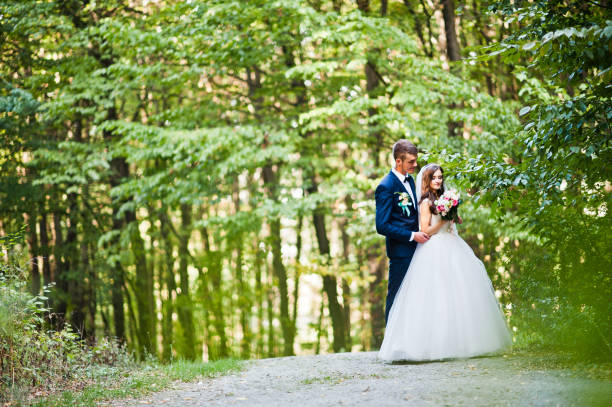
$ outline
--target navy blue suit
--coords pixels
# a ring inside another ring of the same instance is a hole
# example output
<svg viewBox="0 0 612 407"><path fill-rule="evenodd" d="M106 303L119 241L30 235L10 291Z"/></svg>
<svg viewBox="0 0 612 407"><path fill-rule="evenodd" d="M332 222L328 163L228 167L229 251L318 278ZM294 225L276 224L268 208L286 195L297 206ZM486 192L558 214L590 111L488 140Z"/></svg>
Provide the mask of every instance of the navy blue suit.
<svg viewBox="0 0 612 407"><path fill-rule="evenodd" d="M399 193L407 191L393 171L388 173L383 179L376 189L375 193L376 207L376 229L378 233L386 237L386 250L389 261L389 271L388 288L385 312L385 320L386 322L395 296L407 271L417 246L416 241L410 241L412 233L420 231L416 204L410 207L410 215L405 214L399 204ZM414 182L410 176L409 185L412 192L412 196L416 198Z"/></svg>

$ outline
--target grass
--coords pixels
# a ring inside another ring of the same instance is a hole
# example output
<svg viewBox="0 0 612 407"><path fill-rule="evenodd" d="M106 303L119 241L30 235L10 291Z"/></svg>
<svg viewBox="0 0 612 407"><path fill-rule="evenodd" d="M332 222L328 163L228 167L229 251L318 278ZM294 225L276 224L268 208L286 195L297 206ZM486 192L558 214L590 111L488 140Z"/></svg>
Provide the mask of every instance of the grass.
<svg viewBox="0 0 612 407"><path fill-rule="evenodd" d="M518 349L508 353L504 356L509 362L514 363L519 367L526 370L558 370L572 376L612 382L612 362L594 361L586 360L577 355L570 352L565 352L553 349L541 348L534 348L532 349Z"/></svg>
<svg viewBox="0 0 612 407"><path fill-rule="evenodd" d="M191 382L199 379L217 377L232 372L240 370L242 366L241 361L234 359L224 359L217 361L205 363L179 360L167 365L152 363L128 369L124 368L93 367L91 373L92 382L81 389L65 391L36 400L30 405L38 407L59 407L70 406L81 407L99 405L101 401L142 396L157 391L169 388L177 381L186 382Z"/></svg>
<svg viewBox="0 0 612 407"><path fill-rule="evenodd" d="M382 376L378 374L357 374L347 375L339 372L336 374L324 376L320 376L307 378L301 381L300 384L306 385L319 384L325 384L336 385L341 383L347 380L358 379L374 379L387 378L387 376Z"/></svg>
<svg viewBox="0 0 612 407"><path fill-rule="evenodd" d="M206 378L217 377L229 372L238 371L241 367L241 361L234 359L223 359L217 361L205 363L182 360L178 360L171 364L163 366L165 374L173 380L177 380L185 382L190 382L202 378Z"/></svg>

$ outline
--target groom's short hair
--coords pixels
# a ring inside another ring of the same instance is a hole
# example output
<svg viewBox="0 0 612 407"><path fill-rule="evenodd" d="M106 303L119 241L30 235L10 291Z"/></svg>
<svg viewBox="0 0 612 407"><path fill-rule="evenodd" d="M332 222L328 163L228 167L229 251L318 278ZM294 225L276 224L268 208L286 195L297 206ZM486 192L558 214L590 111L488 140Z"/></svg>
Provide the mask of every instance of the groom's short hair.
<svg viewBox="0 0 612 407"><path fill-rule="evenodd" d="M395 161L399 158L403 160L405 159L405 155L408 154L416 156L418 155L418 149L413 143L409 141L404 139L400 139L394 144L393 149L393 157Z"/></svg>

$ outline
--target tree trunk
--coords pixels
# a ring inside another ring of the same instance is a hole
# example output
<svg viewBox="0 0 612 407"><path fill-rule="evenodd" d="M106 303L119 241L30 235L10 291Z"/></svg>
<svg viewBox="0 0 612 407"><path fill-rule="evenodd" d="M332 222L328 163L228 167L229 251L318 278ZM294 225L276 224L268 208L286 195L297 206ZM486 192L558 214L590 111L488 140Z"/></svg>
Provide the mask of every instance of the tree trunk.
<svg viewBox="0 0 612 407"><path fill-rule="evenodd" d="M454 0L442 0L443 8L443 13L447 50L447 54L450 61L459 61L461 58L460 51L460 47L458 42L455 24L455 9Z"/></svg>
<svg viewBox="0 0 612 407"><path fill-rule="evenodd" d="M140 340L139 328L134 309L132 296L127 286L124 289L126 303L130 324L128 325L130 336L130 342L127 343L131 345L131 350L135 350L141 353L144 347Z"/></svg>
<svg viewBox="0 0 612 407"><path fill-rule="evenodd" d="M139 224L134 211L130 210L125 212L125 220L129 233L129 237L136 270L135 283L135 292L137 311L138 329L137 333L141 347L140 352L145 351L152 355L156 355L156 334L155 315L151 308L152 286L151 276L151 271L148 264L143 240L139 230Z"/></svg>
<svg viewBox="0 0 612 407"><path fill-rule="evenodd" d="M289 304L287 280L287 271L282 261L281 244L282 246L280 228L281 230L280 218L274 218L269 220L270 234L270 243L272 251L272 267L278 283L280 306L280 322L284 341L283 354L286 356L294 355L293 344L294 346L295 328L289 314ZM277 178L276 174L270 165L263 167L263 178L270 198L276 201L276 196Z"/></svg>
<svg viewBox="0 0 612 407"><path fill-rule="evenodd" d="M357 0L358 9L362 11L364 13L368 13L369 11L369 0Z"/></svg>
<svg viewBox="0 0 612 407"><path fill-rule="evenodd" d="M274 299L275 297L273 287L273 273L270 272L270 268L268 262L266 262L268 272L266 273L268 277L266 296L267 320L268 324L267 351L267 357L276 357L276 344L275 337L276 337L274 325L274 311L275 303Z"/></svg>
<svg viewBox="0 0 612 407"><path fill-rule="evenodd" d="M126 337L125 326L124 294L123 292L125 285L125 275L121 264L118 260L114 260L114 264L111 265L111 295L113 307L113 318L115 329L115 334L120 342L125 342ZM111 189L118 186L124 178L129 177L129 169L127 163L123 157L115 157L110 161L111 173L109 181ZM112 203L112 229L115 234L109 245L118 251L120 244L120 236L124 223L119 214L119 210L121 202L116 201ZM106 115L108 120L117 120L118 117L115 106L110 106ZM103 130L104 139L110 144L113 136L109 130Z"/></svg>
<svg viewBox="0 0 612 407"><path fill-rule="evenodd" d="M323 287L327 297L331 320L332 320L333 338L333 348L334 352L347 351L345 317L342 305L338 302L337 281L334 276L327 274L323 276ZM330 255L329 243L325 229L325 222L323 214L319 211L313 213L313 221L315 228L318 245L320 254L326 257Z"/></svg>
<svg viewBox="0 0 612 407"><path fill-rule="evenodd" d="M68 282L68 264L65 259L65 250L62 227L61 226L61 213L56 209L53 213L54 245L55 273L55 292L53 309L55 310L54 322L55 326L58 331L62 330L64 326L67 308Z"/></svg>
<svg viewBox="0 0 612 407"><path fill-rule="evenodd" d="M351 296L349 283L344 277L342 280L342 293L344 308L344 315L346 334L346 341L348 345L348 350L350 351L352 347L351 332L351 322L350 318L351 308ZM345 218L340 224L341 237L343 249L343 264L349 264L349 244L350 246L349 237L347 232L348 220ZM351 212L352 202L351 198L348 194L345 198L346 208L347 206L347 212Z"/></svg>
<svg viewBox="0 0 612 407"><path fill-rule="evenodd" d="M280 306L280 317L281 327L283 334L283 355L288 356L295 355L293 350L295 331L294 326L289 314L289 304L287 278L287 271L282 261L280 223L280 218L270 220L270 236L273 256L272 260L273 270L278 282Z"/></svg>
<svg viewBox="0 0 612 407"><path fill-rule="evenodd" d="M41 209L39 221L40 245L39 249L42 260L43 282L44 286L47 286L53 281L51 269L50 256L51 251L50 250L48 232L47 215L44 211L44 204L41 204Z"/></svg>
<svg viewBox="0 0 612 407"><path fill-rule="evenodd" d="M80 262L83 272L83 293L84 307L86 311L85 317L86 337L90 344L95 343L97 306L97 297L96 297L98 285L96 270L91 264L95 264L95 260L91 253L96 253L99 231L94 225L93 219L94 214L81 209L80 218L83 226L80 253L81 258ZM88 185L82 186L81 201L85 203L89 201L90 197Z"/></svg>
<svg viewBox="0 0 612 407"><path fill-rule="evenodd" d="M352 351L351 326L351 321L350 317L351 309L351 292L350 287L346 279L342 279L342 295L344 307L344 316L345 334L347 346L347 351Z"/></svg>
<svg viewBox="0 0 612 407"><path fill-rule="evenodd" d="M325 306L324 308L325 302L325 290L323 289L320 294L321 304L319 310L319 316L317 320L317 326L316 330L317 336L317 340L315 344L315 354L320 354L321 350L321 341L323 329L323 317Z"/></svg>
<svg viewBox="0 0 612 407"><path fill-rule="evenodd" d="M331 320L334 338L333 339L333 351L338 352L343 350L347 350L345 317L342 305L338 301L337 281L336 277L330 274L326 274L322 276L323 278L323 287L327 297ZM325 219L322 207L318 206L313 213L313 223L320 254L325 258L329 260L330 254L330 245L325 226ZM314 174L310 175L310 185L307 191L310 195L318 191L318 186Z"/></svg>
<svg viewBox="0 0 612 407"><path fill-rule="evenodd" d="M118 260L115 260L114 265L111 269L111 299L113 307L113 322L115 330L115 335L120 343L125 343L126 339L125 322L124 297L123 291L125 286L125 280L123 268ZM113 219L112 224L113 229L117 234L113 240L112 245L116 247L119 243L119 235L123 222L117 218L117 210L116 206L113 210Z"/></svg>
<svg viewBox="0 0 612 407"><path fill-rule="evenodd" d="M445 29L447 51L447 55L451 63L451 67L451 71L457 72L459 66L452 64L452 63L460 60L461 59L459 42L458 42L455 24L455 9L454 0L442 0L443 8L443 14ZM451 137L457 136L463 125L463 123L457 121L449 120L447 124L448 136ZM450 109L455 109L458 105L453 101L449 106Z"/></svg>
<svg viewBox="0 0 612 407"><path fill-rule="evenodd" d="M202 227L200 232L203 239L206 253L206 259L207 271L204 275L203 271L200 267L200 275L202 294L205 302L212 311L207 314L212 320L212 325L218 337L218 345L212 347L212 341L209 341L209 353L212 359L218 359L230 356L226 331L225 318L225 312L223 306L223 301L224 295L222 283L222 254L216 250L212 250L210 245L208 232L206 228Z"/></svg>
<svg viewBox="0 0 612 407"><path fill-rule="evenodd" d="M29 255L31 263L30 272L30 278L31 284L30 288L33 295L39 295L41 288L41 278L38 257L39 253L38 242L38 236L36 228L36 219L34 213L29 213L26 217L26 222L28 226L28 237L27 241L29 250Z"/></svg>
<svg viewBox="0 0 612 407"><path fill-rule="evenodd" d="M203 334L206 353L205 360L213 360L218 359L218 353L212 332L214 328L211 315L214 317L214 307L209 287L210 273L204 273L204 267L198 267L198 279L197 292L203 307L203 319L204 330ZM206 254L206 268L210 271L210 264L211 250L207 228L201 226L200 231L201 239L204 245L204 249ZM204 218L205 210L201 205L198 210L198 219Z"/></svg>
<svg viewBox="0 0 612 407"><path fill-rule="evenodd" d="M264 337L265 333L264 328L264 295L262 279L262 265L264 257L264 253L260 250L259 245L260 244L259 239L255 239L253 251L255 256L254 264L255 270L255 294L257 309L257 340L256 351L257 357L264 357L264 344L265 346Z"/></svg>
<svg viewBox="0 0 612 407"><path fill-rule="evenodd" d="M86 239L83 239L80 252L81 258L80 262L83 273L83 301L82 308L84 311L84 338L91 344L95 343L95 323L97 303L96 298L96 280L95 272L91 266L90 255L90 247Z"/></svg>
<svg viewBox="0 0 612 407"><path fill-rule="evenodd" d="M197 356L195 341L195 332L193 320L193 306L191 298L188 271L189 250L188 247L192 229L192 206L183 203L180 208L181 214L181 229L179 232L179 244L178 248L179 262L180 292L177 296L177 311L183 334L184 343L183 352L183 356L190 360L195 360Z"/></svg>
<svg viewBox="0 0 612 407"><path fill-rule="evenodd" d="M370 344L373 349L378 349L382 343L385 324L384 301L385 289L384 280L385 270L387 262L385 260L375 248L370 248L368 255L368 263L370 271L370 276L374 278L369 287L369 294L372 336Z"/></svg>
<svg viewBox="0 0 612 407"><path fill-rule="evenodd" d="M87 273L80 263L81 254L77 247L78 210L77 197L75 192L68 195L69 212L68 221L68 227L65 247L68 252L67 259L69 270L67 285L67 292L71 301L71 308L70 319L73 329L80 334L81 338L87 338L90 334L85 325L85 317L87 313L88 304L85 298L85 281L87 278Z"/></svg>
<svg viewBox="0 0 612 407"><path fill-rule="evenodd" d="M173 247L170 235L171 233L171 228L169 224L170 220L166 212L166 208L162 208L160 217L161 239L162 248L165 260L163 271L163 277L159 283L165 287L167 295L166 299L162 298L162 360L167 362L173 358L172 349L174 344L173 335L173 325L174 303L173 297L176 291L176 285L174 273L174 258Z"/></svg>
<svg viewBox="0 0 612 407"><path fill-rule="evenodd" d="M294 286L293 299L292 316L293 326L296 327L298 308L299 289L300 283L300 268L295 266ZM296 261L299 265L299 260L301 256L302 246L302 237L301 235L303 223L303 217L300 213L298 216L298 221L296 233L297 237L296 246Z"/></svg>
<svg viewBox="0 0 612 407"><path fill-rule="evenodd" d="M239 290L238 299L238 305L240 316L240 323L242 331L241 350L241 357L246 360L250 357L252 337L251 330L249 324L251 304L249 286L245 280L243 266L243 247L244 233L239 233L235 240L235 247L236 263L235 267L236 273L236 278ZM237 180L234 184L233 196L236 216L241 211L240 190Z"/></svg>
<svg viewBox="0 0 612 407"><path fill-rule="evenodd" d="M382 342L384 323L384 269L370 267L370 281L368 289L369 295L372 337L371 335L372 347L377 348ZM373 63L369 62L365 66L366 86L367 93L373 97L379 85L380 80L377 74ZM373 151L373 155L376 167L380 167L380 157L382 142L382 135L380 131L374 131L370 145ZM378 262L380 246L372 247L366 249L368 256L368 263ZM370 109L369 112L370 118L377 113L375 109Z"/></svg>

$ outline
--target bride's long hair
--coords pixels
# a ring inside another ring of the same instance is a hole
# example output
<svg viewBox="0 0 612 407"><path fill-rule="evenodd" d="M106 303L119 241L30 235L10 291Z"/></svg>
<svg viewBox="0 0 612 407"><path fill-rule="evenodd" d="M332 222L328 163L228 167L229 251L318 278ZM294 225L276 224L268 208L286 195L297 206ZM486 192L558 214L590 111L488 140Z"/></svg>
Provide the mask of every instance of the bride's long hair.
<svg viewBox="0 0 612 407"><path fill-rule="evenodd" d="M431 182L436 171L440 170L443 175L444 173L442 167L437 164L429 164L425 169L422 175L421 194L421 198L419 204L425 199L429 199L430 209L433 214L437 214L438 213L435 207L434 202L443 194L445 190L444 185L444 178L443 178L441 186L438 191L431 189Z"/></svg>

